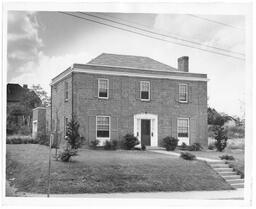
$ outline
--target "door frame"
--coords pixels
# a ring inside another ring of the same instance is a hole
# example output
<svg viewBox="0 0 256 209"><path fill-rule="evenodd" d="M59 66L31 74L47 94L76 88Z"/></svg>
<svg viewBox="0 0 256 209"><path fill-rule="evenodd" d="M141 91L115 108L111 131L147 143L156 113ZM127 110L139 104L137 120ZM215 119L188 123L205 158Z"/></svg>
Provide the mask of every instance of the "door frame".
<svg viewBox="0 0 256 209"><path fill-rule="evenodd" d="M141 144L141 120L143 119L150 120L150 142L151 146L158 146L158 115L154 114L143 113L139 114L135 114L134 117L134 137L135 135L138 139ZM152 135L153 132L153 137Z"/></svg>

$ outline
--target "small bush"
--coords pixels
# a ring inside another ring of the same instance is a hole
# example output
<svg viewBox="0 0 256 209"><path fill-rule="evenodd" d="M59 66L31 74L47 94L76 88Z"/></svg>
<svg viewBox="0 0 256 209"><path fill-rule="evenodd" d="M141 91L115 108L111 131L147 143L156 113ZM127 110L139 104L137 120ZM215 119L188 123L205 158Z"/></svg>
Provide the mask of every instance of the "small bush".
<svg viewBox="0 0 256 209"><path fill-rule="evenodd" d="M162 142L163 142L163 146L165 147L167 151L174 151L176 148L178 144L178 139L174 137L170 137L168 136L164 138Z"/></svg>
<svg viewBox="0 0 256 209"><path fill-rule="evenodd" d="M50 139L50 135L48 134L38 134L37 138L36 139L38 143L39 144L49 146Z"/></svg>
<svg viewBox="0 0 256 209"><path fill-rule="evenodd" d="M77 150L75 149L66 149L63 151L59 152L57 156L57 160L59 159L64 162L66 162L70 161L70 160L72 156L76 156L77 154Z"/></svg>
<svg viewBox="0 0 256 209"><path fill-rule="evenodd" d="M196 159L196 156L188 152L181 152L180 157L186 160L192 160Z"/></svg>
<svg viewBox="0 0 256 209"><path fill-rule="evenodd" d="M105 141L104 145L104 149L107 150L116 150L118 142L116 141L118 140L114 140L108 141L109 140Z"/></svg>
<svg viewBox="0 0 256 209"><path fill-rule="evenodd" d="M179 147L180 150L187 150L188 148L188 146L184 141Z"/></svg>
<svg viewBox="0 0 256 209"><path fill-rule="evenodd" d="M188 147L188 150L191 151L201 151L203 148L200 143L193 143L192 145Z"/></svg>
<svg viewBox="0 0 256 209"><path fill-rule="evenodd" d="M146 150L146 146L144 144L141 146L141 150L144 151Z"/></svg>
<svg viewBox="0 0 256 209"><path fill-rule="evenodd" d="M93 149L96 149L100 141L96 139L91 141L90 142L89 146Z"/></svg>
<svg viewBox="0 0 256 209"><path fill-rule="evenodd" d="M6 140L6 144L37 144L37 141L30 136L16 135L11 135L13 136L8 136Z"/></svg>
<svg viewBox="0 0 256 209"><path fill-rule="evenodd" d="M208 146L209 151L210 150L214 150L216 148L215 143L210 143Z"/></svg>
<svg viewBox="0 0 256 209"><path fill-rule="evenodd" d="M139 140L134 135L130 134L126 134L124 137L124 140L123 144L125 149L130 150L134 148L135 146L139 144Z"/></svg>
<svg viewBox="0 0 256 209"><path fill-rule="evenodd" d="M235 160L235 158L231 155L223 155L218 157L221 159L224 160Z"/></svg>

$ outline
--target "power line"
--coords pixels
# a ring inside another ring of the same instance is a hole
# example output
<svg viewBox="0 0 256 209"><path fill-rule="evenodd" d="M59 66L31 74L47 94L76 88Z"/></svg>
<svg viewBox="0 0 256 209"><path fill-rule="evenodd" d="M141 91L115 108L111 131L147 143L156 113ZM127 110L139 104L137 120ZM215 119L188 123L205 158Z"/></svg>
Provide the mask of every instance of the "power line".
<svg viewBox="0 0 256 209"><path fill-rule="evenodd" d="M130 25L116 21L102 17L100 17L96 15L89 14L82 12L79 13L85 14L85 15L94 17L105 20L122 25L124 25L130 27L147 32L158 35L174 39L179 40L190 43L194 44L211 48L226 52L231 53L242 55L244 55L243 53L232 51L225 49L208 45L193 41L177 37L160 33L145 29L141 28L131 25Z"/></svg>
<svg viewBox="0 0 256 209"><path fill-rule="evenodd" d="M128 29L122 28L105 23L90 19L83 17L82 17L72 14L65 12L58 12L60 13L77 18L89 21L100 24L114 28L125 31L133 33L138 35L142 35L142 36L154 39L159 40L166 42L172 43L174 44L183 46L198 49L204 51L221 55L234 58L237 59L244 60L244 58L239 57L231 55L221 53L209 50L196 47L187 45L185 44L175 42L159 38L155 37L145 34L133 31Z"/></svg>
<svg viewBox="0 0 256 209"><path fill-rule="evenodd" d="M224 26L228 27L242 31L243 31L243 28L241 28L228 24L218 21L214 20L199 16L191 14L187 14L190 16L200 19L205 20L209 22L210 22Z"/></svg>

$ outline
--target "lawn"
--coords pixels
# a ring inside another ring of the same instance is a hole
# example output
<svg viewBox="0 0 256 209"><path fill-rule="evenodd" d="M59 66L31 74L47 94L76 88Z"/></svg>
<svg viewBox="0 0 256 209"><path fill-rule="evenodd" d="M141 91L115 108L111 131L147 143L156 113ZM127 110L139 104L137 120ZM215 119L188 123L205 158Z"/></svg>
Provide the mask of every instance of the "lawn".
<svg viewBox="0 0 256 209"><path fill-rule="evenodd" d="M180 191L203 190L224 190L232 188L205 163L200 161L187 161L176 157L144 151L131 151L119 150L115 151L93 150L80 150L79 156L75 157L71 163L66 163L59 161L52 160L51 193L99 193L122 192L141 192L164 191ZM48 155L48 147L42 145L32 144L25 144L21 145L7 145L7 175L7 179L16 178L12 182L19 191L33 193L46 193L47 189Z"/></svg>

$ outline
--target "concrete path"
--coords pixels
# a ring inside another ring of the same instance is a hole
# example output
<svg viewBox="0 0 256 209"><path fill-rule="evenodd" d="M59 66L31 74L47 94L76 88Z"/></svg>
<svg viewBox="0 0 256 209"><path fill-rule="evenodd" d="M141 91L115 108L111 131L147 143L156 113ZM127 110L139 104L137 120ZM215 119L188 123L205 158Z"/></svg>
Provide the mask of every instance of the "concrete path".
<svg viewBox="0 0 256 209"><path fill-rule="evenodd" d="M187 200L191 199L198 200L202 199L205 200L229 200L234 199L243 200L243 189L240 189L236 190L232 190L210 191L197 191L175 192L153 192L147 193L143 192L129 193L115 193L93 194L51 194L50 197L58 197L85 198L148 198L153 199L151 198L160 199L183 199L185 198ZM46 194L31 194L27 193L25 197L46 197Z"/></svg>
<svg viewBox="0 0 256 209"><path fill-rule="evenodd" d="M173 151L159 150L155 150L151 149L153 150L147 150L149 151L162 154L170 155L179 157L180 155L180 153L172 152ZM208 162L224 162L222 161L217 159L213 159L201 157L196 157L196 159L201 160Z"/></svg>

